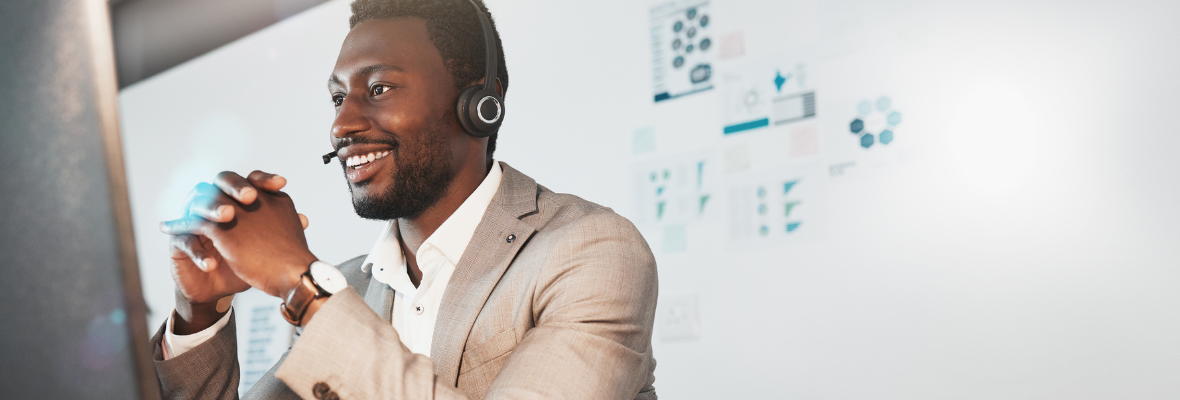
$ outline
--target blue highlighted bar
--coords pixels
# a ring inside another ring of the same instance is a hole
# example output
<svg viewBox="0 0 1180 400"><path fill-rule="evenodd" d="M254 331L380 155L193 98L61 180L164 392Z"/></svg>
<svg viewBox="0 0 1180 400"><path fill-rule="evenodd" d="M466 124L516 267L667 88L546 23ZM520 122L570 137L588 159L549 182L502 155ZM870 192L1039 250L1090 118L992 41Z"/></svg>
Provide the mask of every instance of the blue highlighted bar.
<svg viewBox="0 0 1180 400"><path fill-rule="evenodd" d="M763 119L757 120L739 124L732 125L724 127L724 134L730 134L752 129L758 128L765 127L769 125L769 121L768 117Z"/></svg>
<svg viewBox="0 0 1180 400"><path fill-rule="evenodd" d="M792 180L794 181L789 181L784 183L783 188L784 186L783 193L784 195L788 193L799 181L797 180Z"/></svg>
<svg viewBox="0 0 1180 400"><path fill-rule="evenodd" d="M786 224L786 231L789 233L793 232L797 230L801 224L801 222L791 222Z"/></svg>

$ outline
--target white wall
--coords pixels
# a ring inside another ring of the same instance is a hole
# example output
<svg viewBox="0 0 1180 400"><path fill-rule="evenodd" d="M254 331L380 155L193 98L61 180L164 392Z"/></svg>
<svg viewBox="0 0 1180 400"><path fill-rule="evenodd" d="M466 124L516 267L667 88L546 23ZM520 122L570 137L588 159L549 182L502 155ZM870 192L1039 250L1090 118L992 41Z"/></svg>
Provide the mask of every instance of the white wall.
<svg viewBox="0 0 1180 400"><path fill-rule="evenodd" d="M715 62L716 89L652 104L650 1L575 2L488 0L502 33L511 81L497 156L551 188L610 206L638 222L660 262L660 321L654 340L658 391L666 398L1176 398L1180 393L1179 295L1178 166L1176 127L1180 27L1172 22L1180 6L1166 1L1102 4L1069 2L793 1L712 1L715 34L743 31L745 55ZM369 250L380 226L353 215L339 167L320 164L333 114L324 84L347 29L347 3L336 0L124 90L121 96L127 160L146 295L158 324L171 308L173 287L166 269L166 238L155 230L156 222L177 217L187 189L221 170L269 170L288 177L295 204L312 219L307 238L319 258L341 261ZM819 103L813 121L722 136L723 75L788 54L805 54ZM749 246L729 241L731 186L751 178L805 169L819 206L803 226L811 235ZM698 219L671 224L642 221L635 175L650 166L696 153L708 154L717 204ZM893 144L860 150L845 130L859 100L888 95L905 116ZM806 124L819 128L818 155L794 157L787 138ZM679 339L665 339L675 319L690 315L695 301L699 325ZM655 151L635 153L633 134L640 128L655 129ZM857 162L845 174L831 175L831 166ZM745 156L749 167L721 168ZM686 234L681 246L668 232Z"/></svg>

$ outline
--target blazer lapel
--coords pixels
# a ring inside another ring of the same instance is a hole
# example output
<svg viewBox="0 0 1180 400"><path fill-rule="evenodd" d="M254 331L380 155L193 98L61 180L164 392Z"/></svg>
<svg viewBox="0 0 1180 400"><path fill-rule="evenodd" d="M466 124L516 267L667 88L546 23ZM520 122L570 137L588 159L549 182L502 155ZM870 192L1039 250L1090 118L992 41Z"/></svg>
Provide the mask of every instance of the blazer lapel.
<svg viewBox="0 0 1180 400"><path fill-rule="evenodd" d="M370 275L370 282L365 294L365 301L369 306L375 312L383 319L388 322L392 321L392 307L395 293L390 286L378 280Z"/></svg>
<svg viewBox="0 0 1180 400"><path fill-rule="evenodd" d="M388 285L376 279L372 274L372 264L362 265L362 269L368 273L369 283L366 290L364 298L366 303L383 319L388 322L392 321L392 308L395 291ZM391 228L395 237L400 237L399 230L397 223L393 223Z"/></svg>
<svg viewBox="0 0 1180 400"><path fill-rule="evenodd" d="M535 232L534 227L519 220L525 216L537 212L536 202L538 190L537 184L530 178L501 162L503 173L501 184L476 230L445 291L436 321L431 351L438 380L453 386L457 384L461 358L469 334L479 313L490 294L519 251Z"/></svg>

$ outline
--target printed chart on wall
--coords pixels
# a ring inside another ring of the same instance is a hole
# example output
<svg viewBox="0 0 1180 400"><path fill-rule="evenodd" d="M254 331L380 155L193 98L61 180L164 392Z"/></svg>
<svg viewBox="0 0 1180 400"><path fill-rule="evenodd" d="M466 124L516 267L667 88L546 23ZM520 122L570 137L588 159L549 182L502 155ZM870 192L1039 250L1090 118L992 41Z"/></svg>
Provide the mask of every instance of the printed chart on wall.
<svg viewBox="0 0 1180 400"><path fill-rule="evenodd" d="M683 224L693 222L710 215L716 201L716 186L719 181L716 152L703 150L694 152L664 157L637 164L634 168L634 177L637 187L639 210L638 222L646 224Z"/></svg>
<svg viewBox="0 0 1180 400"><path fill-rule="evenodd" d="M722 130L726 136L765 128L813 121L816 116L816 89L809 73L811 63L807 52L783 54L769 59L748 62L726 70L723 77L722 102L723 125Z"/></svg>
<svg viewBox="0 0 1180 400"><path fill-rule="evenodd" d="M253 289L236 295L233 302L239 337L238 354L241 370L241 378L238 391L243 394L259 380L282 356L290 346L293 332L290 324L285 321L277 311L282 300Z"/></svg>
<svg viewBox="0 0 1180 400"><path fill-rule="evenodd" d="M907 147L912 138L906 122L907 114L904 94L890 85L889 59L886 55L872 54L858 54L827 63L824 76L827 81L825 95L819 107L825 114L823 121L823 130L825 137L825 152L829 162L829 175L833 177L852 176L895 164L899 156L899 148ZM881 62L865 64L863 59L877 59Z"/></svg>
<svg viewBox="0 0 1180 400"><path fill-rule="evenodd" d="M732 247L745 247L791 243L812 238L822 233L825 225L825 198L824 183L826 179L822 164L810 164L799 166L770 168L741 175L731 176L727 185L727 206L729 210L729 236Z"/></svg>
<svg viewBox="0 0 1180 400"><path fill-rule="evenodd" d="M713 63L715 50L709 2L697 0L686 1L681 0L662 3L651 8L652 64L654 101L658 102L713 89Z"/></svg>

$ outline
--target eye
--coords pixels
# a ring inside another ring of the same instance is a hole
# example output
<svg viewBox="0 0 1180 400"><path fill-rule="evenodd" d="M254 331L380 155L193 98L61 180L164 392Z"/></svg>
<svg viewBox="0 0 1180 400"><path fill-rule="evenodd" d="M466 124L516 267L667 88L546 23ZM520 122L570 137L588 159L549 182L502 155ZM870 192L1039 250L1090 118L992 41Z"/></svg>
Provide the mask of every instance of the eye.
<svg viewBox="0 0 1180 400"><path fill-rule="evenodd" d="M384 93L390 89L392 89L393 88L387 85L375 85L370 89L371 95L376 96Z"/></svg>
<svg viewBox="0 0 1180 400"><path fill-rule="evenodd" d="M342 95L337 94L332 96L332 101L335 106L338 107L342 105L344 98L345 97Z"/></svg>

